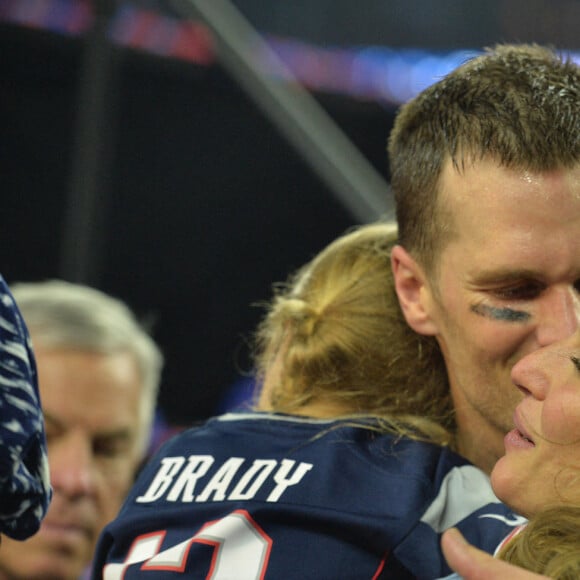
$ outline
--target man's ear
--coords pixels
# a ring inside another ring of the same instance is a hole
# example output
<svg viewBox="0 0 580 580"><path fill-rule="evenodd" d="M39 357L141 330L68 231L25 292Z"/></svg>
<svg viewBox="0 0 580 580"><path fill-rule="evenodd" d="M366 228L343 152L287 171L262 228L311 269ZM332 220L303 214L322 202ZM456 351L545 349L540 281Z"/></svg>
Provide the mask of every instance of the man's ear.
<svg viewBox="0 0 580 580"><path fill-rule="evenodd" d="M433 302L430 289L427 284L427 280L422 268L406 250L401 245L395 245L391 252L391 263L394 280L395 288L402 311L409 326L416 332L423 335L437 335L437 326L432 318L432 308Z"/></svg>

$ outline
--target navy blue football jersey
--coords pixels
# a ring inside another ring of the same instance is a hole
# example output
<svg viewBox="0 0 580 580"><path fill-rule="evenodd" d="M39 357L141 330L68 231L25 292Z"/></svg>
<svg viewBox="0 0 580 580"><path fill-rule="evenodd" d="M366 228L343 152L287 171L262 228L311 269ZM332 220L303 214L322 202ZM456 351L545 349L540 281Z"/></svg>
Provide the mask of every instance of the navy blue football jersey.
<svg viewBox="0 0 580 580"><path fill-rule="evenodd" d="M445 448L378 432L359 420L327 421L264 413L230 413L210 420L201 427L189 429L167 443L143 470L115 521L108 525L99 540L92 577L110 580L212 579L216 580L275 579L369 579L436 578L450 573L439 547L442 530L457 525L469 542L491 553L512 528L523 521L495 498L485 474Z"/></svg>

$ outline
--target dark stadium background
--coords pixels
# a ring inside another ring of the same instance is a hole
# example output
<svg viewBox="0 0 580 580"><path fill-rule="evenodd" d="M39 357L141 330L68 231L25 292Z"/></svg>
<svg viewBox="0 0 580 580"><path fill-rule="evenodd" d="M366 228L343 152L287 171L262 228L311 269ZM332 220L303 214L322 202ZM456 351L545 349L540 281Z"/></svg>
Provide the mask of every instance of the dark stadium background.
<svg viewBox="0 0 580 580"><path fill-rule="evenodd" d="M217 60L203 63L119 45L113 48L115 66L104 92L107 124L99 133L102 144L98 197L90 219L95 234L83 280L125 300L150 326L167 359L159 406L169 422L180 425L204 418L222 408L224 396L250 369L247 342L262 310L254 304L269 298L272 283L283 278L343 231L360 221L276 128ZM86 65L86 34L64 34L52 25L74 2L45 2L43 15L34 14L34 24L21 20L28 2L1 0L0 7L0 175L3 205L0 214L0 270L8 282L73 276L65 261L66 247L76 241L70 222L71 184L82 190L83 177L73 173L79 139L79 101ZM578 49L578 1L498 0L488 2L343 0L238 0L234 3L259 31L272 37L299 40L314 46L417 48L432 50L477 49L497 41L524 40L550 43L572 50ZM357 94L343 90L314 90L314 97L384 179L388 181L385 145L397 105ZM175 16L163 2L143 1L131 5L151 15ZM120 10L123 3L109 3L108 9Z"/></svg>

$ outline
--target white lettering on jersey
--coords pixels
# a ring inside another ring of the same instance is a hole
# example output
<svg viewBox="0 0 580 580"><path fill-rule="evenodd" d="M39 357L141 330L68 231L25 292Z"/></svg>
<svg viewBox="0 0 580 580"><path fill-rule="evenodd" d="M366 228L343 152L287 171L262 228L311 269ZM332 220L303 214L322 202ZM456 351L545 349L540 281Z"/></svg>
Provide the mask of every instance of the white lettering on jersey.
<svg viewBox="0 0 580 580"><path fill-rule="evenodd" d="M288 488L298 484L313 467L310 463L300 462L297 466L295 460L283 459L279 462L273 459L254 459L249 467L242 471L242 466L247 460L241 457L230 457L218 468L208 481L204 483L204 478L215 462L215 458L209 455L191 455L187 459L183 456L162 458L159 468L146 492L135 500L139 503L150 503L163 498L171 502L191 502L251 500L265 486L272 488L265 501L277 502ZM196 497L195 493L196 487L200 487L201 491Z"/></svg>
<svg viewBox="0 0 580 580"><path fill-rule="evenodd" d="M202 492L196 497L195 501L200 502L207 501L213 492L214 495L213 501L221 501L225 499L227 494L227 489L245 459L238 457L231 457L220 467L215 475L211 479Z"/></svg>
<svg viewBox="0 0 580 580"><path fill-rule="evenodd" d="M257 492L273 470L277 465L277 461L273 460L260 460L255 460L250 468L244 475L236 486L228 496L228 500L247 500L253 498Z"/></svg>
<svg viewBox="0 0 580 580"><path fill-rule="evenodd" d="M207 455L193 455L188 458L188 465L184 468L176 482L173 486L167 497L167 501L178 501L182 493L181 502L190 502L195 498L193 494L197 480L204 476L214 462L214 457Z"/></svg>
<svg viewBox="0 0 580 580"><path fill-rule="evenodd" d="M185 462L185 457L166 457L161 460L161 465L153 481L144 495L137 497L136 501L142 503L146 503L155 501L163 496L173 481L173 478Z"/></svg>
<svg viewBox="0 0 580 580"><path fill-rule="evenodd" d="M306 473L312 469L313 464L301 462L294 472L291 478L287 479L288 474L294 466L296 462L294 460L284 459L283 458L281 466L275 474L274 479L277 485L267 498L268 502L277 502L285 490L290 486L295 485L300 482Z"/></svg>

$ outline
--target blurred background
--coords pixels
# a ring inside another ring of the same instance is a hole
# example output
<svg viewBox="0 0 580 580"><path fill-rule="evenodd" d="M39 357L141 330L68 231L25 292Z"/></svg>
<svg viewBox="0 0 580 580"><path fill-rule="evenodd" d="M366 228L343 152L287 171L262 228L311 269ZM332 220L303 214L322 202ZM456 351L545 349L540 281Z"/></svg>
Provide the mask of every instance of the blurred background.
<svg viewBox="0 0 580 580"><path fill-rule="evenodd" d="M125 300L150 327L167 358L159 408L168 424L182 426L229 408L252 386L248 342L262 312L258 304L271 296L271 286L314 255L331 240L356 224L392 215L385 146L398 105L484 47L499 42L535 42L552 45L577 57L580 52L580 0L265 0L146 0L131 2L108 0L0 0L0 179L3 203L0 215L0 270L9 283L57 278L89 284Z"/></svg>

